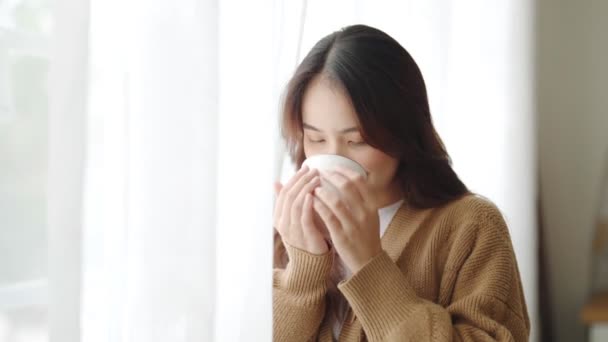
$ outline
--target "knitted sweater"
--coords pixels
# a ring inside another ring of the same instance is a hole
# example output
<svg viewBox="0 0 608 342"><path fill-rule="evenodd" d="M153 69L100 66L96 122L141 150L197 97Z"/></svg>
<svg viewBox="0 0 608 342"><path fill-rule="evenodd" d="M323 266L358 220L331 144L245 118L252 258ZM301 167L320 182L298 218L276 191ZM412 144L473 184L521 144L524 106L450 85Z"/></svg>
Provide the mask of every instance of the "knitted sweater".
<svg viewBox="0 0 608 342"><path fill-rule="evenodd" d="M381 239L383 251L376 256L349 278L339 283L338 288L348 301L350 308L340 335L340 341L528 341L530 325L518 268L507 226L500 212L492 202L472 193L438 208L416 209L403 202ZM314 255L286 244L289 261L285 269L275 269L273 273L273 341L332 341L331 327L324 319L328 276L333 261L331 252L321 255Z"/></svg>

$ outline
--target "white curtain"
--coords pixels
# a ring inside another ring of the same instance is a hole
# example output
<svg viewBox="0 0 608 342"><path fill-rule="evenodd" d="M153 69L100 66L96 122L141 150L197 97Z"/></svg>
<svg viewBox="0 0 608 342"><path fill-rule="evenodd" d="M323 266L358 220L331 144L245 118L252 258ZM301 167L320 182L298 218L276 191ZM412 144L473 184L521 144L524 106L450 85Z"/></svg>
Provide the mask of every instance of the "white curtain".
<svg viewBox="0 0 608 342"><path fill-rule="evenodd" d="M219 44L219 108L218 211L216 255L216 272L215 341L270 341L272 336L271 286L272 272L272 182L279 177L279 167L283 149L278 134L278 119L279 99L286 81L293 71L298 58L298 43L302 21L303 2L266 0L262 1L220 1Z"/></svg>
<svg viewBox="0 0 608 342"><path fill-rule="evenodd" d="M88 142L85 213L84 225L82 338L86 341L198 341L211 339L214 290L214 236L216 221L217 104L217 3L213 1L91 1L89 68L90 75L87 120Z"/></svg>
<svg viewBox="0 0 608 342"><path fill-rule="evenodd" d="M56 28L50 86L57 89L53 94L51 122L49 211L51 276L51 341L226 341L271 339L271 224L272 180L276 178L280 153L277 124L279 90L296 63L294 37L299 31L299 17L302 3L207 1L91 1L58 0L55 9Z"/></svg>
<svg viewBox="0 0 608 342"><path fill-rule="evenodd" d="M79 319L81 300L82 232L83 206L83 190L86 141L86 104L88 76L87 70L88 18L88 3L75 1L56 1L54 11L55 22L51 48L49 83L48 153L47 203L48 237L48 294L49 340L53 341L80 342L79 329Z"/></svg>
<svg viewBox="0 0 608 342"><path fill-rule="evenodd" d="M272 180L288 177L290 167L278 135L279 94L298 61L319 38L347 24L364 23L381 28L399 40L418 62L427 81L435 122L453 158L456 170L472 189L493 199L508 217L533 322L536 316L534 184L535 164L531 86L532 5L524 1L499 1L491 6L480 1L463 4L448 0L422 1L296 1L266 0L262 2L230 1L56 0L52 71L49 160L49 249L51 341L269 341L271 337L271 244Z"/></svg>

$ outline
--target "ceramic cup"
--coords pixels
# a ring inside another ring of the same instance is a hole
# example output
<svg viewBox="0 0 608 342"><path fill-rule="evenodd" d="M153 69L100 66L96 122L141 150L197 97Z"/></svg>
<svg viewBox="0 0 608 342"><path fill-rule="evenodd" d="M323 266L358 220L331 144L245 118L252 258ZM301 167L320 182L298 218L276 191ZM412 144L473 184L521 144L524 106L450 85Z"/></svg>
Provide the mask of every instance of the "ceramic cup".
<svg viewBox="0 0 608 342"><path fill-rule="evenodd" d="M306 165L307 166L312 169L317 169L321 171L329 171L333 170L338 166L340 166L354 171L358 173L364 177L364 179L367 179L367 174L361 165L354 161L348 158L339 155L325 154L318 154L320 155L315 155L308 158L303 162L302 166ZM332 185L323 179L321 179L321 186L332 190L336 190Z"/></svg>

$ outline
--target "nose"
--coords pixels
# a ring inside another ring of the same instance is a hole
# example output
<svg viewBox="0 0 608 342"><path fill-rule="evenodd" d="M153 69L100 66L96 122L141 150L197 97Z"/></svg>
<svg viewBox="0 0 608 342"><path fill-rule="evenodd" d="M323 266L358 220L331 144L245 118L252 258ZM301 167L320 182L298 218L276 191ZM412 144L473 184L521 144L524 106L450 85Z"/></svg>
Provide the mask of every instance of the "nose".
<svg viewBox="0 0 608 342"><path fill-rule="evenodd" d="M328 147L326 151L323 151L327 154L330 154L337 155L351 159L352 159L348 152L347 153L346 148L339 143L335 143L331 144L328 144Z"/></svg>

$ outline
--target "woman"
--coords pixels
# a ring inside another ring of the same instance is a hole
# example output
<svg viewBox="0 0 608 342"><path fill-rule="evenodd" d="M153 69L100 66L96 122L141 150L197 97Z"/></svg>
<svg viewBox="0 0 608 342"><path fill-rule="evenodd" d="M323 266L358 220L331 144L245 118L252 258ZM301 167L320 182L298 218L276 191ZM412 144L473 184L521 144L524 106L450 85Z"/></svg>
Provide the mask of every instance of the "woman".
<svg viewBox="0 0 608 342"><path fill-rule="evenodd" d="M273 219L275 230L275 264L273 284L274 341L527 341L530 325L518 268L507 226L500 212L492 202L469 191L454 172L447 152L432 124L424 81L416 63L404 48L382 31L364 25L354 25L330 34L318 42L300 64L288 85L282 113L282 132L298 171L285 185L275 184L276 199ZM306 158L318 154L338 154L360 163L368 174L366 179L346 169L322 173L300 167ZM320 187L320 176L340 190L333 192Z"/></svg>

